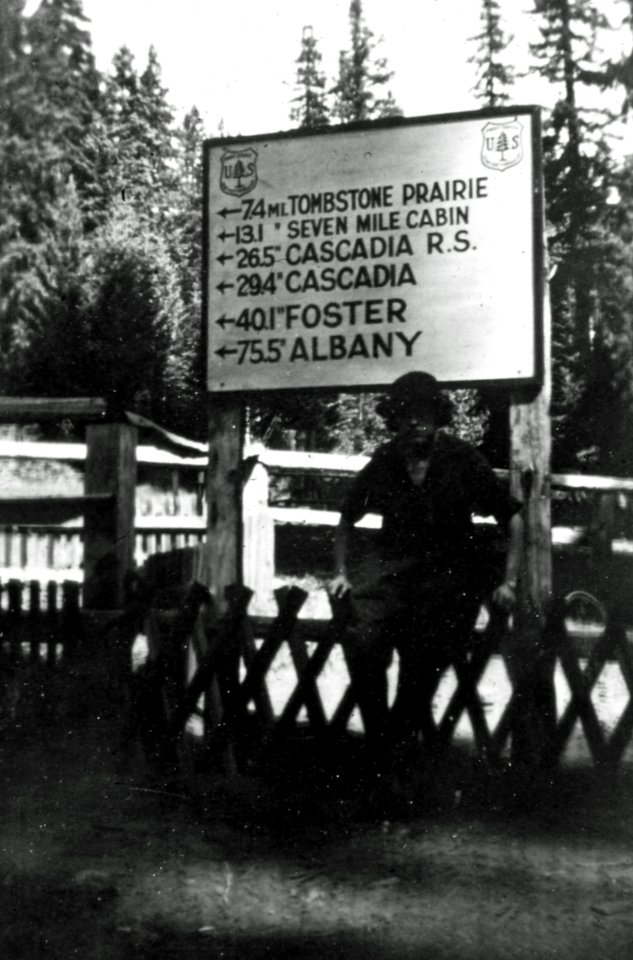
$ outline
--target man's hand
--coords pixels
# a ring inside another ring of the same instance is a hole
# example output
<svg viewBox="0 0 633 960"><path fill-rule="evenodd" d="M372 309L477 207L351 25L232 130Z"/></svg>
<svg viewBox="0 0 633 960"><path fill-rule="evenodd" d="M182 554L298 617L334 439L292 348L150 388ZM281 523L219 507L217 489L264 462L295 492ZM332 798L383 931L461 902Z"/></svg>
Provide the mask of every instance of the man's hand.
<svg viewBox="0 0 633 960"><path fill-rule="evenodd" d="M492 595L492 601L496 606L505 611L510 611L514 606L516 602L516 585L507 581L498 586L494 591Z"/></svg>
<svg viewBox="0 0 633 960"><path fill-rule="evenodd" d="M330 582L330 592L335 598L339 599L346 595L351 590L351 584L346 575L339 572Z"/></svg>

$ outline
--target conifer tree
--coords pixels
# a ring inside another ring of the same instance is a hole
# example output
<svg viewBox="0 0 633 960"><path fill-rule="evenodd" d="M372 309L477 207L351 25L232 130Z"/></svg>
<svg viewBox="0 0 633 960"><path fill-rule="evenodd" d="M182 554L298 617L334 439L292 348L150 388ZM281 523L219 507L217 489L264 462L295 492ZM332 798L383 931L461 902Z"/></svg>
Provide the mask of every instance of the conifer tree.
<svg viewBox="0 0 633 960"><path fill-rule="evenodd" d="M55 199L55 185L64 184L69 175L73 176L79 195L86 209L100 192L92 161L90 137L100 99L100 78L95 65L90 36L80 0L44 0L27 22L28 66L31 77L31 123L37 123L39 129L30 131L45 152L42 164L42 185Z"/></svg>
<svg viewBox="0 0 633 960"><path fill-rule="evenodd" d="M85 363L85 312L86 306L84 268L88 243L86 239L80 200L72 177L57 202L55 223L44 227L36 257L32 260L29 296L22 299L18 306L4 379L4 389L9 393L23 393L36 396L82 394L82 389L75 389L78 373L81 383L90 372Z"/></svg>
<svg viewBox="0 0 633 960"><path fill-rule="evenodd" d="M28 323L34 320L42 295L42 277L49 275L55 263L50 237L64 217L64 206L69 189L74 193L84 232L92 227L101 184L94 163L93 123L99 103L99 76L95 66L81 5L77 0L44 0L30 18L23 17L23 4L4 0L2 12L8 29L3 33L0 78L3 108L0 112L0 133L3 148L0 154L0 340L2 347L0 363L1 390L6 388L6 374L13 369L14 350L20 350L29 337Z"/></svg>
<svg viewBox="0 0 633 960"><path fill-rule="evenodd" d="M84 261L83 286L85 301L85 367L95 391L106 397L115 409L134 409L164 423L169 406L166 372L173 343L173 331L181 320L183 307L177 273L164 238L145 223L133 205L121 202L114 209L108 221L92 240L90 254Z"/></svg>
<svg viewBox="0 0 633 960"><path fill-rule="evenodd" d="M340 52L337 81L331 91L333 96L332 117L342 123L373 120L403 115L387 86L394 73L388 69L386 59L378 56L376 50L378 45L371 30L366 25L361 0L351 0L349 10L350 48ZM351 453L368 453L385 434L385 427L375 408L378 398L376 394L359 395L342 393L324 406L321 424L328 427L322 431L330 444L335 443L337 449Z"/></svg>
<svg viewBox="0 0 633 960"><path fill-rule="evenodd" d="M25 17L19 0L1 0L6 27L0 39L0 90L4 102L0 117L0 316L0 390L41 395L103 392L115 405L133 407L185 429L182 415L192 361L187 339L195 328L199 346L199 236L187 236L184 220L192 232L200 216L201 177L183 202L179 224L175 221L174 129L155 52L150 51L146 68L139 77L130 56L124 50L115 61L114 77L105 82L94 66L89 34L79 0L45 0L31 17ZM189 266L196 243L198 260Z"/></svg>
<svg viewBox="0 0 633 960"><path fill-rule="evenodd" d="M497 0L482 0L482 9L480 17L482 24L482 31L472 39L477 42L477 53L468 61L477 64L477 81L475 87L475 96L484 100L489 107L493 108L507 102L510 97L507 88L513 84L514 72L512 66L503 62L502 56L512 38L506 37L502 25L500 8Z"/></svg>
<svg viewBox="0 0 633 960"><path fill-rule="evenodd" d="M174 258L182 270L183 292L187 296L186 287L198 289L200 284L202 243L202 223L203 181L202 158L205 135L202 117L195 105L184 117L174 136L175 152L173 174L177 187L171 198L168 234L172 241Z"/></svg>
<svg viewBox="0 0 633 960"><path fill-rule="evenodd" d="M296 93L291 111L290 117L300 128L318 129L329 124L329 116L325 96L326 79L320 68L321 57L311 25L303 28L300 54L297 60Z"/></svg>
<svg viewBox="0 0 633 960"><path fill-rule="evenodd" d="M377 119L389 116L400 116L401 112L387 86L394 73L388 69L385 58L376 56L377 43L371 30L366 26L361 0L351 0L349 11L350 31L350 49L340 52L338 78L333 90L334 97L333 116L343 123Z"/></svg>
<svg viewBox="0 0 633 960"><path fill-rule="evenodd" d="M146 67L140 76L136 68L133 55L127 47L122 47L113 57L113 71L108 80L106 93L105 120L115 151L116 165L111 168L111 195L134 205L140 217L156 226L169 206L176 186L173 170L175 151L173 139L173 112L166 101L166 91L161 82L161 72L155 49L150 48Z"/></svg>
<svg viewBox="0 0 633 960"><path fill-rule="evenodd" d="M535 0L535 11L540 17L541 40L531 46L537 70L560 94L544 125L544 168L550 256L554 272L550 285L553 325L553 417L555 458L563 467L573 464L575 453L589 442L587 420L579 413L590 400L591 384L595 384L592 367L596 354L598 327L604 320L598 306L601 297L599 265L605 255L605 204L612 173L610 151L604 135L604 117L581 106L583 84L595 82L595 65L600 31L608 28L608 20L587 0Z"/></svg>
<svg viewBox="0 0 633 960"><path fill-rule="evenodd" d="M198 109L194 106L185 116L176 133L176 150L175 175L178 185L173 200L169 222L168 239L171 253L178 272L183 309L177 323L172 324L172 346L166 370L170 421L173 427L190 436L202 439L206 438L205 369L201 324L202 219L201 214L203 195L202 147L205 136L202 118Z"/></svg>

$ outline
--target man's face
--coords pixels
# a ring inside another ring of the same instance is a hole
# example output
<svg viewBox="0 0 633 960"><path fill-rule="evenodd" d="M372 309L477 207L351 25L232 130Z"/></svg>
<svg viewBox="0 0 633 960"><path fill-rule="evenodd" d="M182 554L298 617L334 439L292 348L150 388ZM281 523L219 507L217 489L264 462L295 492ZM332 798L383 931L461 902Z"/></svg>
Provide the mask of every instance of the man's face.
<svg viewBox="0 0 633 960"><path fill-rule="evenodd" d="M411 403L402 409L397 418L397 428L396 435L397 439L406 452L412 455L422 456L429 455L437 428L437 422L434 408L424 403Z"/></svg>

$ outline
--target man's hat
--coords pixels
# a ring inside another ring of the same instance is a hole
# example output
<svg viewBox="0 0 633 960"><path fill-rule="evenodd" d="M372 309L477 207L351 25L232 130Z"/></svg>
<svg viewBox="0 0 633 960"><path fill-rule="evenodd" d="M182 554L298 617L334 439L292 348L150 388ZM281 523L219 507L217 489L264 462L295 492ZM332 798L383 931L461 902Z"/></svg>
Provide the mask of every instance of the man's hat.
<svg viewBox="0 0 633 960"><path fill-rule="evenodd" d="M377 412L389 422L397 413L413 404L427 406L435 411L438 425L446 425L451 421L452 405L446 396L442 393L435 377L428 373L420 371L412 371L397 378L390 386L387 393L377 406Z"/></svg>
<svg viewBox="0 0 633 960"><path fill-rule="evenodd" d="M440 392L438 383L435 377L428 373L419 371L412 371L396 379L389 388L388 397L393 406L406 407L413 403L420 405L427 404L431 407L436 407L440 397Z"/></svg>

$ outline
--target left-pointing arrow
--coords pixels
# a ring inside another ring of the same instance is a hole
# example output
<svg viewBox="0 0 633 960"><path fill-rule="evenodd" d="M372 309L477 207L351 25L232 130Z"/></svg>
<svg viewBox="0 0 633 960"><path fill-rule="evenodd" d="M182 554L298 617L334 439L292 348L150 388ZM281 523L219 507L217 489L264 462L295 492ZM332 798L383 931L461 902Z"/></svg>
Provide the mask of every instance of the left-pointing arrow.
<svg viewBox="0 0 633 960"><path fill-rule="evenodd" d="M236 284L228 283L224 281L223 282L217 285L216 288L223 294L225 293L227 289L233 288Z"/></svg>
<svg viewBox="0 0 633 960"><path fill-rule="evenodd" d="M234 259L233 255L223 254L222 254L215 259L220 262L224 265L224 263L228 260L230 260Z"/></svg>
<svg viewBox="0 0 633 960"><path fill-rule="evenodd" d="M220 326L223 329L228 325L235 323L235 318L230 318L225 315L223 315L216 320L216 324Z"/></svg>
<svg viewBox="0 0 633 960"><path fill-rule="evenodd" d="M223 359L227 356L235 354L238 352L237 348L229 348L224 346L215 351L215 354L218 355Z"/></svg>
<svg viewBox="0 0 633 960"><path fill-rule="evenodd" d="M229 215L235 214L239 214L241 212L241 208L224 208L218 212L221 217L225 218Z"/></svg>

